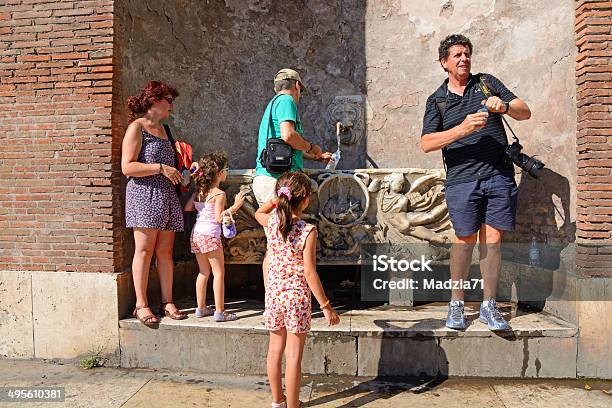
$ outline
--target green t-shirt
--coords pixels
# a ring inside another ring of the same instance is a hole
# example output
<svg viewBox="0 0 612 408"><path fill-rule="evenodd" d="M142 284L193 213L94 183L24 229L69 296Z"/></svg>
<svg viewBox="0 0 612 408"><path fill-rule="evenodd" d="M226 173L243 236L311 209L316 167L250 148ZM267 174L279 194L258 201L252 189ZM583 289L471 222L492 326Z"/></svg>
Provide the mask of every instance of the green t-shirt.
<svg viewBox="0 0 612 408"><path fill-rule="evenodd" d="M266 168L262 166L259 159L263 150L265 149L267 137L269 133L271 138L281 138L280 123L285 121L289 121L293 122L297 133L303 136L303 130L297 107L291 95L281 94L269 102L262 117L259 129L258 138L258 149L256 163L256 175L267 175L275 178L279 178L281 174L268 172ZM292 171L303 170L303 151L293 149L292 156ZM270 118L270 109L272 109L272 121L273 127L269 126Z"/></svg>

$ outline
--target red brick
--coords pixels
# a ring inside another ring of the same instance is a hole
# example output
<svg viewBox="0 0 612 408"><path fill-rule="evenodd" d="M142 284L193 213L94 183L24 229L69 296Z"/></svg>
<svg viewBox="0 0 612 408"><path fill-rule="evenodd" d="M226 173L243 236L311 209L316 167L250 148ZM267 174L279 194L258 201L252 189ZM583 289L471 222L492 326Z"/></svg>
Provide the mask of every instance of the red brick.
<svg viewBox="0 0 612 408"><path fill-rule="evenodd" d="M79 31L75 32L66 30L67 31L58 30L54 30L54 31L47 33L43 33L38 35L38 38L46 38L50 39L65 38L71 38L75 37L75 33L78 33Z"/></svg>
<svg viewBox="0 0 612 408"><path fill-rule="evenodd" d="M47 55L19 55L21 56L17 56L17 61L36 62L45 61L49 61L51 56Z"/></svg>
<svg viewBox="0 0 612 408"><path fill-rule="evenodd" d="M102 59L92 60L87 60L79 61L79 65L82 66L92 66L105 65L112 66L112 58L100 58Z"/></svg>
<svg viewBox="0 0 612 408"><path fill-rule="evenodd" d="M70 9L74 6L72 2L68 2L64 1L65 2L53 2L45 4L37 4L36 7L37 10L53 10L66 9Z"/></svg>
<svg viewBox="0 0 612 408"><path fill-rule="evenodd" d="M12 18L13 20L24 19L34 19L45 18L50 17L52 12L49 10L44 10L40 11L31 11L14 13L12 14Z"/></svg>
<svg viewBox="0 0 612 408"><path fill-rule="evenodd" d="M53 16L78 16L91 14L95 11L94 10L90 8L79 8L73 9L61 10L57 10L53 11Z"/></svg>
<svg viewBox="0 0 612 408"><path fill-rule="evenodd" d="M60 54L52 55L52 59L55 60L71 59L78 60L83 60L88 58L88 53L67 53L63 54Z"/></svg>
<svg viewBox="0 0 612 408"><path fill-rule="evenodd" d="M87 44L91 43L91 39L89 38L69 38L67 39L63 38L65 39L61 39L53 40L51 41L51 45L55 47L56 46L72 45L83 44Z"/></svg>
<svg viewBox="0 0 612 408"><path fill-rule="evenodd" d="M35 34L15 34L13 35L7 35L2 37L2 40L7 42L24 41L28 41L37 39Z"/></svg>
<svg viewBox="0 0 612 408"><path fill-rule="evenodd" d="M90 23L90 28L94 29L99 28L106 28L113 27L113 21L111 20L112 21L94 22Z"/></svg>

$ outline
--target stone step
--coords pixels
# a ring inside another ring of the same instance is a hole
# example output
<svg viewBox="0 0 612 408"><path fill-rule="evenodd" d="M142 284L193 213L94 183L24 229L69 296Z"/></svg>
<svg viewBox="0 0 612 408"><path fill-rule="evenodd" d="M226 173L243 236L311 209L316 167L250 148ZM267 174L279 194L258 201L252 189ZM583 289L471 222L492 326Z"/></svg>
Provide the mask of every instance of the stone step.
<svg viewBox="0 0 612 408"><path fill-rule="evenodd" d="M478 321L478 303L466 304L466 314L470 322L467 331L457 331L445 328L447 305L430 305L405 309L382 307L363 310L341 310L341 324L328 328L320 312L314 312L312 330L307 338L303 361L303 372L310 374L327 374L367 376L402 376L437 375L476 377L538 378L576 378L577 330L575 326L546 313L519 314L508 304L501 307L505 317L509 318L513 331L505 334L495 334ZM196 319L191 308L182 308L190 314L188 319L179 322L164 317L157 329L147 328L135 319L120 320L121 366L132 368L151 368L254 375L265 374L268 335L263 325L263 305L252 302L228 302L227 309L238 314L239 319L233 322L216 323L211 317Z"/></svg>

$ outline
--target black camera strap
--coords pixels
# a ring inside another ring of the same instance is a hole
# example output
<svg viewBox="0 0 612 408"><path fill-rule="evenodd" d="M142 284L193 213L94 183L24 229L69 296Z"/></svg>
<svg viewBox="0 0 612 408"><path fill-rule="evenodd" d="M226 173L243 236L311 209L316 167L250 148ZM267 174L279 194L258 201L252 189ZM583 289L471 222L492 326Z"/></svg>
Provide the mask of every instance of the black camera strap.
<svg viewBox="0 0 612 408"><path fill-rule="evenodd" d="M499 94L494 87L489 84L485 78L483 73L478 74L479 82L479 86L483 94L487 98L492 97L490 96L495 96L499 97ZM510 131L514 139L518 142L520 142L518 138L506 119L502 114L501 118Z"/></svg>
<svg viewBox="0 0 612 408"><path fill-rule="evenodd" d="M495 88L490 84L486 80L483 73L475 74L478 79L478 84L481 91L486 98L493 96L499 96L499 94ZM448 86L445 95L438 93L435 97L435 102L443 122L446 109L447 101L449 93ZM503 115L500 115L502 120L510 131L514 140L520 143L519 139ZM444 152L446 151L446 147L442 147L442 156L445 169L446 171L446 164L444 156Z"/></svg>
<svg viewBox="0 0 612 408"><path fill-rule="evenodd" d="M483 72L476 75L479 82L478 84L481 91L486 98L493 96L499 96L499 94L495 88L487 82L485 78ZM447 87L446 95L436 95L435 102L440 113L443 121L446 110L446 106L449 92ZM513 137L516 141L520 141L519 140L515 133L503 115L501 117L503 121L510 131Z"/></svg>

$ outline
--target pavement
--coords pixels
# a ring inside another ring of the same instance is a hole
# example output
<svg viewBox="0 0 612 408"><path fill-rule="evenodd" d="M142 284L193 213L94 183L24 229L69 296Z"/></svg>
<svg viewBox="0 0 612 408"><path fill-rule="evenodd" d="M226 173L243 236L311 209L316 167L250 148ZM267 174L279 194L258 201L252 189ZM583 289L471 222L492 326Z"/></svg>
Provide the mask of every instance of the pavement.
<svg viewBox="0 0 612 408"><path fill-rule="evenodd" d="M127 408L184 407L269 407L271 401L266 377L220 375L106 367L83 369L77 364L46 361L18 360L0 360L0 387L65 387L65 402L0 402L0 407L123 407ZM329 376L303 376L301 398L304 407L391 407L395 408L414 407L498 407L503 408L562 407L566 408L612 407L612 381L592 380L528 380L445 378L402 378L388 379Z"/></svg>

